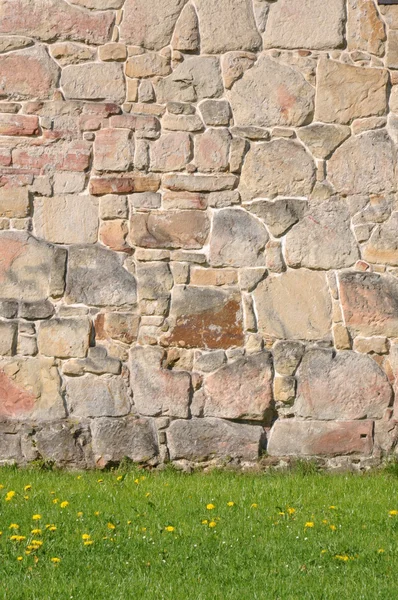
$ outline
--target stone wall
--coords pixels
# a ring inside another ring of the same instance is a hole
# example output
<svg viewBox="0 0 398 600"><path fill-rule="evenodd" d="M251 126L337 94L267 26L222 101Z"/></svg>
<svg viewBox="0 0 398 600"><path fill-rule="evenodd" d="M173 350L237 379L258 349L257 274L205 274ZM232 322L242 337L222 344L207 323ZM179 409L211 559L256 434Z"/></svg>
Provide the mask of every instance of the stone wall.
<svg viewBox="0 0 398 600"><path fill-rule="evenodd" d="M266 450L271 457L318 456L334 465L350 461L364 465L392 452L396 444L395 379L398 375L398 212L396 148L398 133L398 6L379 7L371 0L0 0L0 463L41 459L65 466L105 466L125 458L156 465L169 459L180 464L216 461L251 464Z"/></svg>

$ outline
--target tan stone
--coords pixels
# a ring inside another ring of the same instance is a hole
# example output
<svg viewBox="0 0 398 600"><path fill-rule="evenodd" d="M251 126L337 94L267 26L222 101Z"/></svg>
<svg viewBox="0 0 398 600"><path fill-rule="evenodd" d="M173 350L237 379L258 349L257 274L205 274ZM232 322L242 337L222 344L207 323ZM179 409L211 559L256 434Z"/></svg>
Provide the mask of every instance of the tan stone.
<svg viewBox="0 0 398 600"><path fill-rule="evenodd" d="M105 196L100 199L100 219L122 219L128 217L128 205L127 198L122 196L112 195L108 195L110 196Z"/></svg>
<svg viewBox="0 0 398 600"><path fill-rule="evenodd" d="M291 140L279 139L266 143L261 143L252 146L246 157L241 176L241 192L249 201L255 197L296 196L307 196L311 191L315 182L315 166L313 160L301 145Z"/></svg>
<svg viewBox="0 0 398 600"><path fill-rule="evenodd" d="M221 125L228 126L230 122L231 114L231 110L230 106L228 102L224 100L205 100L199 105L199 109L203 120L206 126L219 126Z"/></svg>
<svg viewBox="0 0 398 600"><path fill-rule="evenodd" d="M103 61L124 61L127 57L127 47L123 44L115 42L111 42L99 48L99 58Z"/></svg>
<svg viewBox="0 0 398 600"><path fill-rule="evenodd" d="M138 295L139 301L144 300L155 300L162 297L168 297L173 286L173 278L168 264L164 262L145 262L137 265L136 272L138 283Z"/></svg>
<svg viewBox="0 0 398 600"><path fill-rule="evenodd" d="M73 417L117 417L126 415L130 412L131 402L125 383L121 377L99 376L87 374L82 377L66 377L66 402L68 409L68 413Z"/></svg>
<svg viewBox="0 0 398 600"><path fill-rule="evenodd" d="M182 131L195 132L203 130L204 126L201 118L197 115L183 115L165 114L162 120L162 124L164 129L174 131Z"/></svg>
<svg viewBox="0 0 398 600"><path fill-rule="evenodd" d="M387 354L389 349L389 345L386 337L382 336L377 337L365 338L359 337L355 338L354 343L354 350L361 353L366 354Z"/></svg>
<svg viewBox="0 0 398 600"><path fill-rule="evenodd" d="M114 129L108 128L97 131L94 146L94 160L93 165L96 170L101 171L128 171L134 160L134 141L131 130L125 129Z"/></svg>
<svg viewBox="0 0 398 600"><path fill-rule="evenodd" d="M394 211L387 222L379 225L375 228L369 240L363 250L363 258L370 263L377 263L386 264L394 266L398 266L398 212Z"/></svg>
<svg viewBox="0 0 398 600"><path fill-rule="evenodd" d="M384 43L386 39L385 27L376 7L373 0L349 0L348 5L348 18L347 33L348 51L361 50L381 57L384 53Z"/></svg>
<svg viewBox="0 0 398 600"><path fill-rule="evenodd" d="M224 171L228 168L231 137L228 129L209 129L204 133L195 137L195 163L198 171L203 172Z"/></svg>
<svg viewBox="0 0 398 600"><path fill-rule="evenodd" d="M61 319L55 318L41 323L38 334L38 345L40 353L51 357L53 356L61 358L78 357L85 357L88 351L90 330L90 321L86 318L69 318Z"/></svg>
<svg viewBox="0 0 398 600"><path fill-rule="evenodd" d="M171 73L170 61L165 57L154 52L149 52L144 54L139 55L129 58L126 64L126 75L131 78L142 78L156 76L165 76Z"/></svg>
<svg viewBox="0 0 398 600"><path fill-rule="evenodd" d="M150 115L136 114L123 114L110 117L110 126L116 128L122 128L134 130L136 138L140 138L157 139L160 134L160 121L155 117Z"/></svg>
<svg viewBox="0 0 398 600"><path fill-rule="evenodd" d="M337 350L347 350L351 349L351 339L348 331L346 327L340 323L338 323L333 325L333 335L334 345Z"/></svg>
<svg viewBox="0 0 398 600"><path fill-rule="evenodd" d="M220 269L204 268L193 266L190 271L190 284L200 286L212 286L233 285L237 283L237 271L230 269Z"/></svg>
<svg viewBox="0 0 398 600"><path fill-rule="evenodd" d="M331 153L347 139L351 135L350 128L342 125L335 125L319 123L316 123L303 127L297 130L297 134L300 139L308 148L314 157L318 159L325 159L329 157Z"/></svg>
<svg viewBox="0 0 398 600"><path fill-rule="evenodd" d="M43 46L37 46L21 50L0 56L0 97L6 97L15 100L45 99L51 96L56 87L58 79L59 69L55 62L49 57ZM0 19L3 23L5 19Z"/></svg>
<svg viewBox="0 0 398 600"><path fill-rule="evenodd" d="M329 0L327 10L327 19L325 13L325 5L323 0L278 0L278 2L270 5L269 15L263 40L265 48L305 48L317 50L326 50L342 46L344 38L345 4L344 0Z"/></svg>
<svg viewBox="0 0 398 600"><path fill-rule="evenodd" d="M186 210L190 209L195 210L203 210L207 208L207 198L205 194L189 192L176 192L166 191L163 196L163 206L164 210L172 210L179 209Z"/></svg>
<svg viewBox="0 0 398 600"><path fill-rule="evenodd" d="M61 78L61 85L66 98L70 99L93 100L104 100L109 102L122 103L125 99L125 85L122 65L115 63L88 63L79 65L70 65L63 68Z"/></svg>
<svg viewBox="0 0 398 600"><path fill-rule="evenodd" d="M223 55L221 62L223 79L226 88L230 89L237 80L240 79L247 70L252 67L256 60L256 54L248 52L230 52Z"/></svg>
<svg viewBox="0 0 398 600"><path fill-rule="evenodd" d="M172 47L176 50L183 52L194 52L198 50L200 45L199 27L198 18L195 9L191 4L187 4L183 9L175 27L171 43Z"/></svg>
<svg viewBox="0 0 398 600"><path fill-rule="evenodd" d="M38 117L30 116L6 114L0 114L0 135L7 136L30 136L39 134L39 121Z"/></svg>
<svg viewBox="0 0 398 600"><path fill-rule="evenodd" d="M201 56L193 56L186 59L176 67L171 75L157 82L155 86L156 95L158 103L165 103L170 101L177 102L192 102L206 98L215 98L220 97L223 93L223 87L220 66L220 62L217 57Z"/></svg>
<svg viewBox="0 0 398 600"><path fill-rule="evenodd" d="M127 102L136 102L138 98L138 87L139 81L134 79L127 79L127 83L126 81L127 86L126 97Z"/></svg>
<svg viewBox="0 0 398 600"><path fill-rule="evenodd" d="M95 320L95 327L96 339L103 340L113 339L127 344L131 344L137 339L140 320L139 315L132 313L107 312L105 313L100 313Z"/></svg>
<svg viewBox="0 0 398 600"><path fill-rule="evenodd" d="M124 17L120 27L120 34L121 40L133 45L140 46L153 50L158 50L166 46L170 43L173 31L178 18L186 0L164 0L161 4L156 0L126 0L124 7Z"/></svg>
<svg viewBox="0 0 398 600"><path fill-rule="evenodd" d="M70 4L72 4L90 9L97 10L101 10L117 9L121 8L123 4L123 0L70 0Z"/></svg>
<svg viewBox="0 0 398 600"><path fill-rule="evenodd" d="M280 237L289 229L303 217L307 210L308 206L307 202L303 200L290 198L278 199L274 201L270 201L263 199L244 204L244 208L252 213L264 221L268 229L274 237Z"/></svg>
<svg viewBox="0 0 398 600"><path fill-rule="evenodd" d="M118 220L108 220L102 223L99 230L99 239L101 243L115 251L120 252L132 252L131 247L127 244L126 240L129 230L127 220L116 219Z"/></svg>
<svg viewBox="0 0 398 600"><path fill-rule="evenodd" d="M273 337L285 339L297 339L310 340L323 339L329 335L331 327L331 303L325 275L302 269L298 271L289 271L277 276L270 276L261 282L254 291L254 295L259 331Z"/></svg>
<svg viewBox="0 0 398 600"><path fill-rule="evenodd" d="M296 379L293 377L284 376L286 377L277 376L274 380L274 384L273 391L275 401L282 402L287 404L291 404L294 400L296 392Z"/></svg>
<svg viewBox="0 0 398 600"><path fill-rule="evenodd" d="M236 82L227 96L230 101L236 125L266 127L279 125L286 126L299 126L305 124L313 116L315 92L311 85L307 83L300 71L294 67L276 61L263 54L252 68L246 71L241 79Z"/></svg>
<svg viewBox="0 0 398 600"><path fill-rule="evenodd" d="M252 3L248 0L221 0L215 5L211 5L205 0L196 0L196 5L198 10L200 25L200 29L201 49L203 53L215 54L222 53L233 50L255 50L261 46L261 38L257 30L253 12Z"/></svg>
<svg viewBox="0 0 398 600"><path fill-rule="evenodd" d="M384 115L387 109L387 94L388 72L382 69L357 67L325 59L319 61L317 76L317 92L315 118L320 121L345 124L349 124L353 119L373 116Z"/></svg>
<svg viewBox="0 0 398 600"><path fill-rule="evenodd" d="M15 354L17 335L17 324L13 322L0 321L0 356L11 356Z"/></svg>
<svg viewBox="0 0 398 600"><path fill-rule="evenodd" d="M387 119L384 117L368 117L370 118L358 119L354 120L351 125L353 134L358 135L366 131L378 129L385 127L387 123Z"/></svg>
<svg viewBox="0 0 398 600"><path fill-rule="evenodd" d="M387 42L386 65L388 68L397 69L398 67L398 32L395 30L389 32Z"/></svg>
<svg viewBox="0 0 398 600"><path fill-rule="evenodd" d="M191 137L187 132L163 134L159 139L151 144L150 149L150 158L151 170L156 171L165 172L182 170L190 162L191 156Z"/></svg>
<svg viewBox="0 0 398 600"><path fill-rule="evenodd" d="M304 353L305 347L300 342L286 341L279 340L273 345L272 349L275 371L281 375L290 376L294 375Z"/></svg>
<svg viewBox="0 0 398 600"><path fill-rule="evenodd" d="M48 241L61 244L82 243L96 243L98 236L98 200L90 196L74 195L67 195L49 198L47 197L36 198L35 205L34 222L36 234L40 237Z"/></svg>
<svg viewBox="0 0 398 600"><path fill-rule="evenodd" d="M152 174L146 175L141 175L136 174L126 177L92 177L90 181L90 192L94 195L99 196L113 194L121 194L151 192L155 192L159 189L160 179L157 175Z"/></svg>
<svg viewBox="0 0 398 600"><path fill-rule="evenodd" d="M227 190L232 190L235 186L237 179L234 175L196 175L174 174L167 174L162 177L162 185L168 189L175 191L202 192L213 192Z"/></svg>
<svg viewBox="0 0 398 600"><path fill-rule="evenodd" d="M214 373L207 376L204 389L206 398L204 410L204 417L215 417L231 419L244 419L252 421L270 422L273 416L272 369L271 355L267 352L262 352L238 360L223 367Z"/></svg>
<svg viewBox="0 0 398 600"><path fill-rule="evenodd" d="M11 218L23 218L29 216L30 210L30 206L29 193L27 188L20 187L16 188L0 188L0 217Z"/></svg>
<svg viewBox="0 0 398 600"><path fill-rule="evenodd" d="M373 421L338 421L334 422L314 421L302 421L290 419L278 419L272 428L267 448L268 454L272 456L324 456L357 454L366 456L372 454L373 444Z"/></svg>
<svg viewBox="0 0 398 600"><path fill-rule="evenodd" d="M77 64L88 61L94 60L96 55L96 49L91 47L71 42L60 42L50 46L50 50L51 56L57 60L61 66L72 64Z"/></svg>
<svg viewBox="0 0 398 600"><path fill-rule="evenodd" d="M196 249L201 248L206 241L210 228L210 223L206 214L201 211L172 211L168 212L147 214L143 213L139 213L132 215L130 229L130 241L132 245L150 248L173 248Z"/></svg>
<svg viewBox="0 0 398 600"><path fill-rule="evenodd" d="M3 53L17 50L25 47L30 46L34 43L32 39L28 37L16 36L0 36L0 53Z"/></svg>

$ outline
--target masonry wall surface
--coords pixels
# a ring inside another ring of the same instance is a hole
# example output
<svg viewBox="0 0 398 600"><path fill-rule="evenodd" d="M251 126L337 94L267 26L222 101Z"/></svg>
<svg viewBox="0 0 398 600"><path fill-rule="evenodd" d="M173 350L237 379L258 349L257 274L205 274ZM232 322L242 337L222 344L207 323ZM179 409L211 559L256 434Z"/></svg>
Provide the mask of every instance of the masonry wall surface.
<svg viewBox="0 0 398 600"><path fill-rule="evenodd" d="M216 463L250 464L265 452L276 461L284 457L320 457L332 466L372 464L396 449L398 412L393 403L398 373L398 207L397 184L398 103L398 6L380 6L373 0L0 0L0 463L42 459L63 466L88 467L115 464L124 458L155 465L171 460L180 465Z"/></svg>

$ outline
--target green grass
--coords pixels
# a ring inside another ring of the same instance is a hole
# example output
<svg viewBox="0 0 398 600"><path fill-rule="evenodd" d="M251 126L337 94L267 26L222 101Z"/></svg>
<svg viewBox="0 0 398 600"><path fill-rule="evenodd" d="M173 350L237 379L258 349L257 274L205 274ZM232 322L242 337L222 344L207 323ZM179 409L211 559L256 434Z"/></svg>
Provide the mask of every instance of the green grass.
<svg viewBox="0 0 398 600"><path fill-rule="evenodd" d="M245 474L218 472L185 475L170 470L165 472L123 471L78 474L50 471L2 468L0 474L0 532L0 598L39 600L89 599L202 600L299 600L308 599L321 600L398 599L398 516L388 514L398 508L397 479L393 471L366 475L329 475L312 473L268 474ZM32 538L44 541L40 548L26 555L26 546L32 546ZM26 541L10 541L12 535L26 536ZM92 545L84 545L82 534L89 534ZM5 498L8 491L15 491L15 496L8 502ZM10 523L19 524L19 530L9 530ZM42 535L29 533L35 528L42 529ZM62 559L58 565L51 562L54 557ZM54 532L45 527L51 524L57 526ZM32 521L34 514L42 515L40 520ZM211 511L205 507L209 504L216 506ZM70 504L61 509L62 500ZM287 508L295 509L289 516ZM208 527L211 520L217 526Z"/></svg>

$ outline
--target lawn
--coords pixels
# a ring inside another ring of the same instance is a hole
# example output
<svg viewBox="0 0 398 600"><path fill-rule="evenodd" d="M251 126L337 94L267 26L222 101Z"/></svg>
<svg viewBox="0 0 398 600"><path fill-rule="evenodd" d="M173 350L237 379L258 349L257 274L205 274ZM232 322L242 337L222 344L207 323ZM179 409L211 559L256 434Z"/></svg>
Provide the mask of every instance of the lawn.
<svg viewBox="0 0 398 600"><path fill-rule="evenodd" d="M397 476L387 472L364 475L333 475L298 472L283 474L245 474L226 472L199 473L188 475L169 470L162 472L122 469L111 472L68 473L35 469L23 470L1 468L0 478L0 597L8 600L121 599L224 600L383 599L398 599L398 513Z"/></svg>

